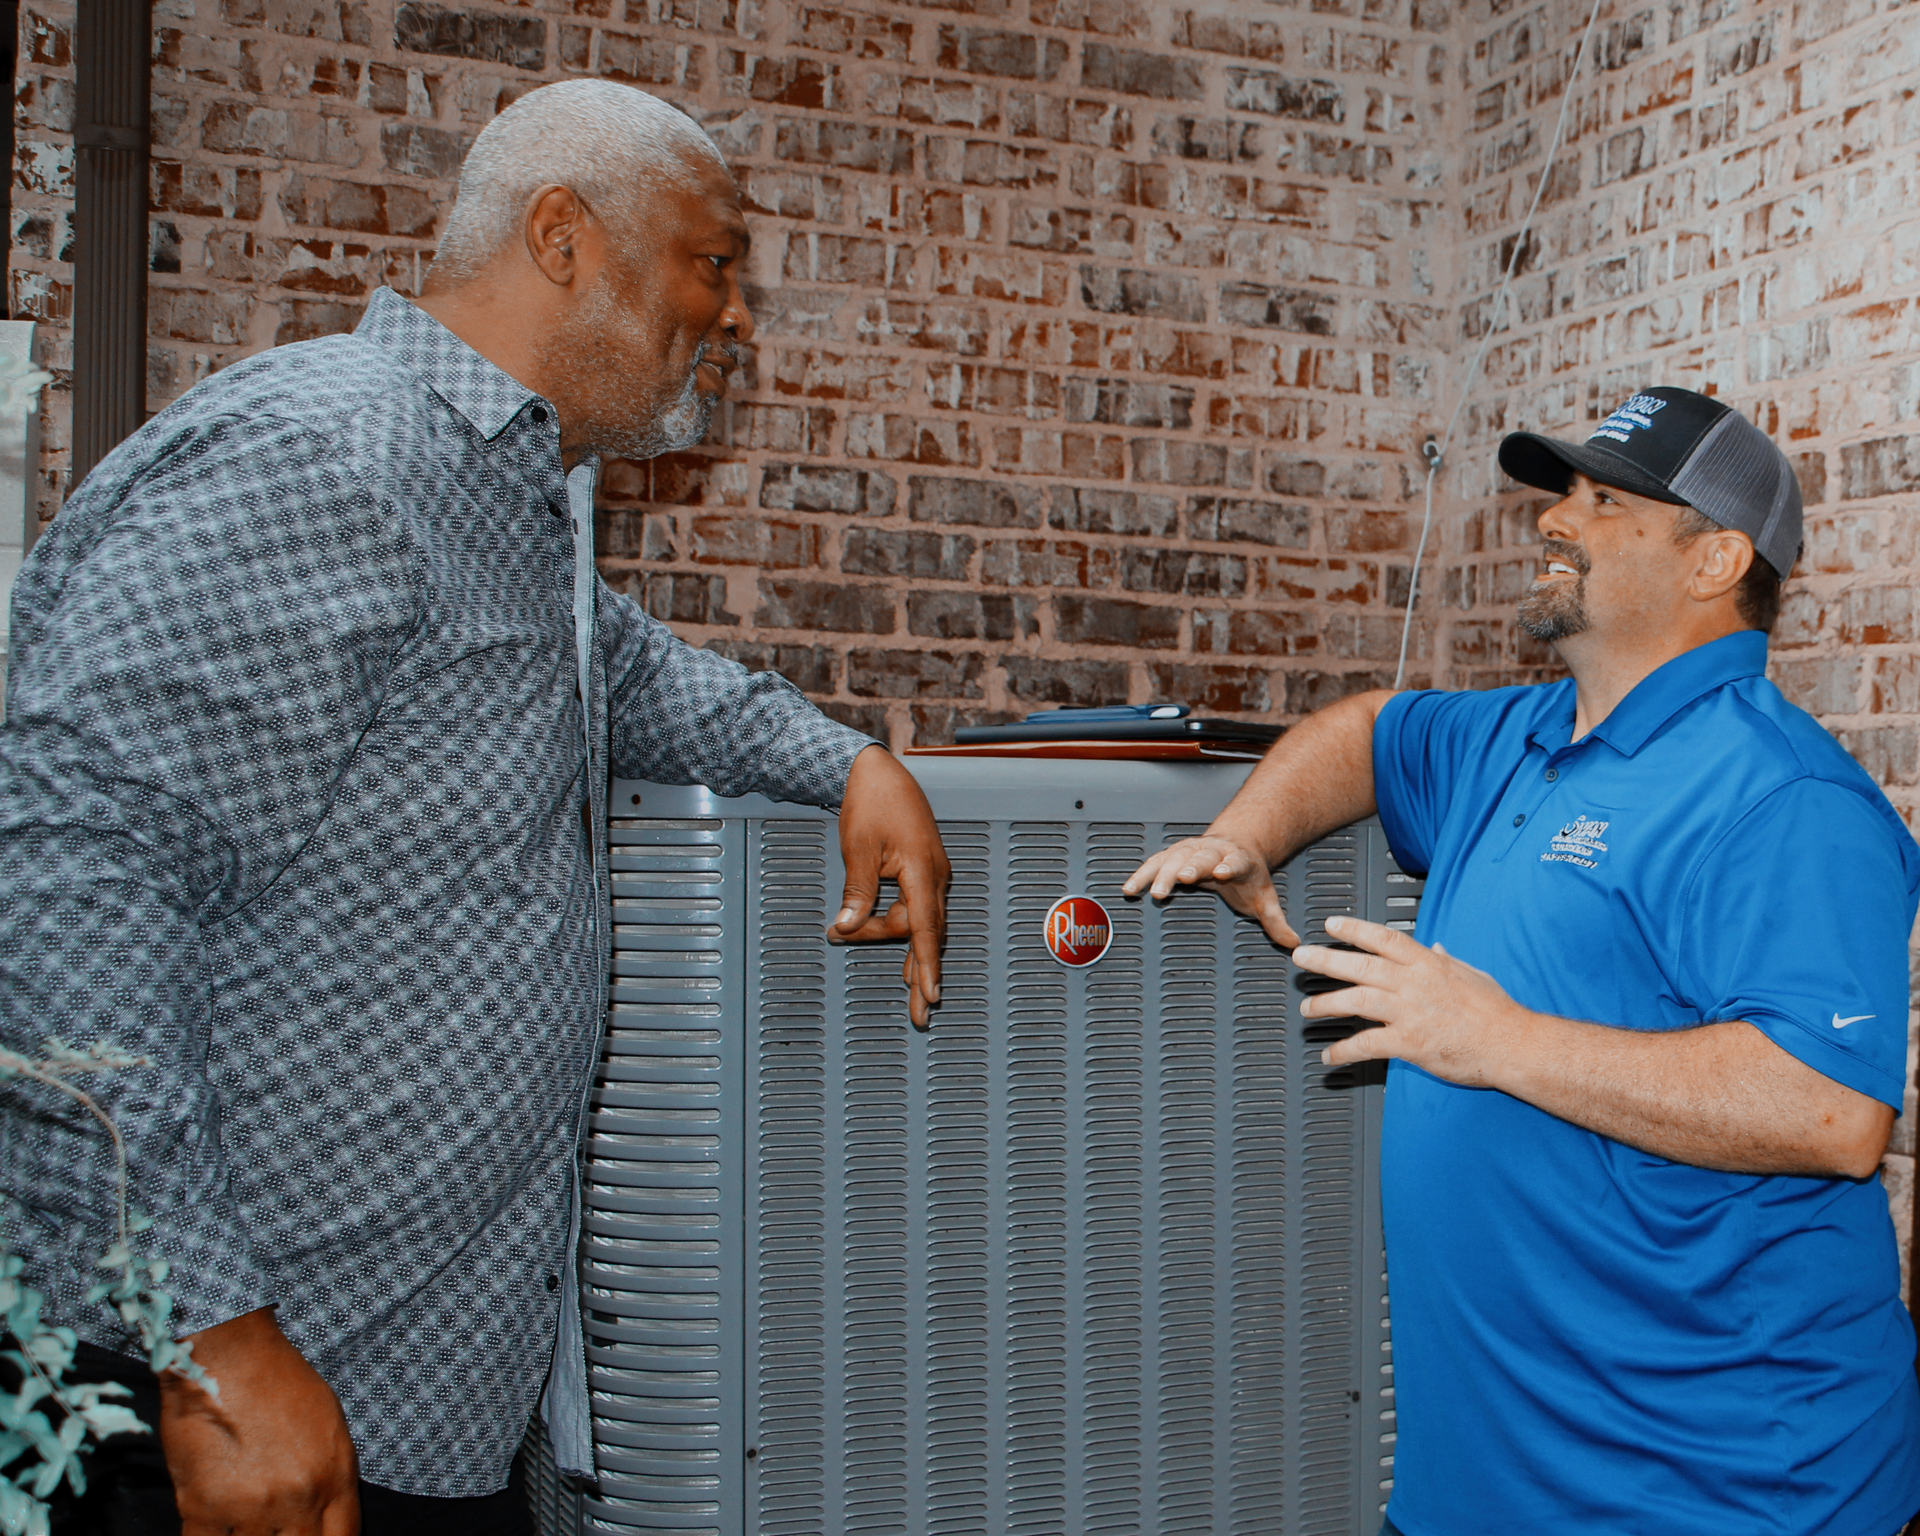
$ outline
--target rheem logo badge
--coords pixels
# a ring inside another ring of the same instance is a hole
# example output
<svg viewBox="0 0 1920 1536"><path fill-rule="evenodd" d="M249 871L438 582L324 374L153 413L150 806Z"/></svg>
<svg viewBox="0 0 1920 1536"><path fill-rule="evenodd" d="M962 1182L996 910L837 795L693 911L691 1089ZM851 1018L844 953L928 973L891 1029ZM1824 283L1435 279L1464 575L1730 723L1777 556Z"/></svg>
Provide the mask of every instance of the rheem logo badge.
<svg viewBox="0 0 1920 1536"><path fill-rule="evenodd" d="M1086 896L1068 896L1055 903L1047 912L1044 922L1044 938L1050 953L1061 964L1076 968L1090 966L1102 958L1112 943L1113 930L1109 915L1101 904Z"/></svg>

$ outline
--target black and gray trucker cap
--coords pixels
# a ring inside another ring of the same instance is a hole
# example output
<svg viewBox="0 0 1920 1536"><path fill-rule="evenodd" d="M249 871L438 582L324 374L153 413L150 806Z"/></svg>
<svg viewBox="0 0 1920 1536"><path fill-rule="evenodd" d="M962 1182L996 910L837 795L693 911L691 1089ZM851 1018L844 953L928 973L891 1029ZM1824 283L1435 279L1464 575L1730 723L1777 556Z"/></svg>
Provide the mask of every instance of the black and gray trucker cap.
<svg viewBox="0 0 1920 1536"><path fill-rule="evenodd" d="M1501 468L1516 481L1560 494L1568 490L1573 470L1612 486L1672 504L1691 506L1723 527L1748 533L1756 550L1784 579L1797 559L1802 540L1802 503L1798 484L1788 460L1769 438L1728 404L1685 389L1661 386L1640 391L1617 408L1582 445L1528 433L1509 434L1497 454Z"/></svg>

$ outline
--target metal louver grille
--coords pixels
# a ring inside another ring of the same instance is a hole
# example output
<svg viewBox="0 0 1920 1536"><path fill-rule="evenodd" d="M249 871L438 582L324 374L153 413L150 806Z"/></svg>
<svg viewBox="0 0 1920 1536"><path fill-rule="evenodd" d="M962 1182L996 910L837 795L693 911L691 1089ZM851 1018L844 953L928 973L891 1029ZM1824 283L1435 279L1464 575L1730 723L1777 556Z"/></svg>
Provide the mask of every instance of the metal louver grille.
<svg viewBox="0 0 1920 1536"><path fill-rule="evenodd" d="M824 813L646 785L617 786L653 815L615 821L617 992L588 1156L588 1326L601 1480L583 1529L702 1531L718 1536L997 1536L1374 1535L1391 1481L1392 1393L1375 1181L1378 1081L1319 1065L1324 1025L1304 1026L1299 975L1257 929L1210 898L1131 904L1116 889L1147 852L1197 830L1239 782L1241 770L1132 764L920 762L954 866L944 1004L929 1035L906 1027L898 948L836 948L823 939L842 887L835 825ZM1336 911L1410 922L1420 887L1392 869L1377 827L1361 825L1318 843L1277 876L1296 923L1318 938ZM1112 916L1113 944L1094 967L1063 968L1041 941L1043 914L1067 894L1093 895ZM573 1536L551 1498L545 1536Z"/></svg>
<svg viewBox="0 0 1920 1536"><path fill-rule="evenodd" d="M583 1204L582 1295L599 1485L586 1507L588 1530L669 1530L713 1536L737 1530L738 1389L739 1353L737 1319L742 1241L738 1218L738 1108L722 1092L738 1070L741 988L737 893L744 888L741 824L713 819L615 819L610 825L615 959L608 1032L590 1111Z"/></svg>

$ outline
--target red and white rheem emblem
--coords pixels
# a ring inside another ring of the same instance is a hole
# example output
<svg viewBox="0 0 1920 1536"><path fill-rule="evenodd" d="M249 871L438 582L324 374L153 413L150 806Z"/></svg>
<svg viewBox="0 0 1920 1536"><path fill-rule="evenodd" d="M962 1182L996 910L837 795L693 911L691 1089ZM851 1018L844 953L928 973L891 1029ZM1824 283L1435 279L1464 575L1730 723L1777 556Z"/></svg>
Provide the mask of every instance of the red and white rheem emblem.
<svg viewBox="0 0 1920 1536"><path fill-rule="evenodd" d="M1075 968L1089 966L1100 960L1111 946L1113 931L1109 915L1100 903L1087 896L1067 896L1058 901L1048 910L1044 922L1044 938L1050 953L1061 964Z"/></svg>

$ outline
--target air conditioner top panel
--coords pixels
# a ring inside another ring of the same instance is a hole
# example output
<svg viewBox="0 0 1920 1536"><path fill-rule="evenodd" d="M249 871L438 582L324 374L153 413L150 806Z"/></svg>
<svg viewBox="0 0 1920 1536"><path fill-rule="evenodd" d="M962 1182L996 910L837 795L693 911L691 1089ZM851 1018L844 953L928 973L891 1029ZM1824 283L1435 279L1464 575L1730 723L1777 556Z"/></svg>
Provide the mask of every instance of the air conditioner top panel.
<svg viewBox="0 0 1920 1536"><path fill-rule="evenodd" d="M903 760L927 793L937 815L944 819L998 820L1210 822L1251 771L1253 764L1008 758L1000 759L915 757ZM615 780L610 790L610 812L613 817L680 818L822 819L835 813L815 807L774 801L757 794L725 798L700 785L672 786L632 780Z"/></svg>

